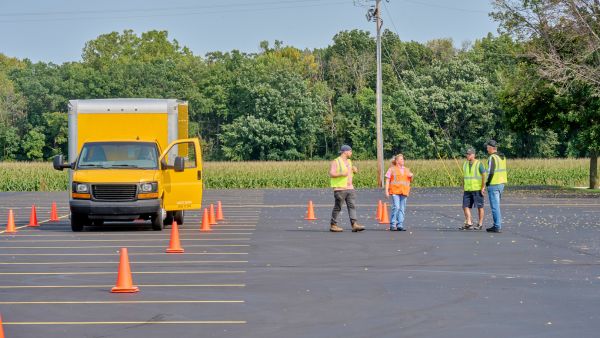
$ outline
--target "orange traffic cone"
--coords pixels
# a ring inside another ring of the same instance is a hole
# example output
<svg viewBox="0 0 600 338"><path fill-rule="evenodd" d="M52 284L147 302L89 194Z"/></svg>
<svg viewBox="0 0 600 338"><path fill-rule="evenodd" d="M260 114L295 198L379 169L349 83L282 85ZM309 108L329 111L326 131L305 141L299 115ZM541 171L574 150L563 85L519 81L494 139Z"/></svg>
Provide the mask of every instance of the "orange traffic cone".
<svg viewBox="0 0 600 338"><path fill-rule="evenodd" d="M307 213L305 219L306 220L317 220L317 218L315 216L314 211L313 202L309 200L309 201L307 209Z"/></svg>
<svg viewBox="0 0 600 338"><path fill-rule="evenodd" d="M28 226L31 227L38 227L39 225L37 218L36 208L35 205L33 205L31 210L30 219Z"/></svg>
<svg viewBox="0 0 600 338"><path fill-rule="evenodd" d="M9 234L18 232L17 231L15 226L14 215L12 208L11 210L10 208L8 216L8 220L5 233Z"/></svg>
<svg viewBox="0 0 600 338"><path fill-rule="evenodd" d="M381 200L379 200L378 203L376 217L376 219L380 221L382 219L383 205Z"/></svg>
<svg viewBox="0 0 600 338"><path fill-rule="evenodd" d="M52 205L51 213L50 217L50 221L59 221L57 210L56 202L53 202Z"/></svg>
<svg viewBox="0 0 600 338"><path fill-rule="evenodd" d="M217 224L215 214L214 204L211 204L210 207L209 217L209 221L210 225L215 225Z"/></svg>
<svg viewBox="0 0 600 338"><path fill-rule="evenodd" d="M111 293L134 293L139 291L138 287L132 285L132 278L129 261L128 255L127 248L121 248L120 261L118 274L117 279L116 286L111 289Z"/></svg>
<svg viewBox="0 0 600 338"><path fill-rule="evenodd" d="M169 246L166 250L167 253L182 253L185 251L184 250L181 246L180 242L178 229L177 222L173 220L171 231L171 236Z"/></svg>
<svg viewBox="0 0 600 338"><path fill-rule="evenodd" d="M0 313L0 338L4 338L4 333L2 320L2 316Z"/></svg>
<svg viewBox="0 0 600 338"><path fill-rule="evenodd" d="M208 211L205 207L204 211L201 228L200 230L203 232L211 231L209 219Z"/></svg>
<svg viewBox="0 0 600 338"><path fill-rule="evenodd" d="M218 201L217 203L216 220L219 221L223 221L224 219L223 213L222 210L222 206L221 201Z"/></svg>
<svg viewBox="0 0 600 338"><path fill-rule="evenodd" d="M390 221L388 213L387 203L383 203L382 216L381 221L380 219L379 224L390 224Z"/></svg>

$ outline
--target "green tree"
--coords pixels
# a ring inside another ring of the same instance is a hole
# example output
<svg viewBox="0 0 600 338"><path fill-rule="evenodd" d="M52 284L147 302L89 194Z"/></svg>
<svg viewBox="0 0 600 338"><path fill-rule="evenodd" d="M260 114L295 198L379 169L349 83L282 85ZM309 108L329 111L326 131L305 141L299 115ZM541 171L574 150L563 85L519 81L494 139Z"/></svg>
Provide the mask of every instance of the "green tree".
<svg viewBox="0 0 600 338"><path fill-rule="evenodd" d="M68 147L68 114L61 112L51 112L49 113L44 113L43 115L45 122L44 127L46 139L46 145L44 153L45 158L51 158L59 154L67 154L68 152L67 145Z"/></svg>
<svg viewBox="0 0 600 338"><path fill-rule="evenodd" d="M44 132L42 127L37 127L27 132L23 139L22 144L23 153L25 157L24 159L29 160L38 161L43 159L43 149L45 145L45 139Z"/></svg>
<svg viewBox="0 0 600 338"><path fill-rule="evenodd" d="M494 0L496 10L492 15L501 25L504 31L527 44L527 55L535 66L536 75L554 85L554 89L567 100L577 100L564 110L557 110L552 116L550 112L541 115L525 116L532 123L542 125L549 121L560 121L557 129L562 130L567 128L577 130L577 143L590 154L590 188L598 188L600 184L598 177L598 156L600 152L600 110L598 110L600 93L600 4L595 0L570 0L566 1L546 0Z"/></svg>

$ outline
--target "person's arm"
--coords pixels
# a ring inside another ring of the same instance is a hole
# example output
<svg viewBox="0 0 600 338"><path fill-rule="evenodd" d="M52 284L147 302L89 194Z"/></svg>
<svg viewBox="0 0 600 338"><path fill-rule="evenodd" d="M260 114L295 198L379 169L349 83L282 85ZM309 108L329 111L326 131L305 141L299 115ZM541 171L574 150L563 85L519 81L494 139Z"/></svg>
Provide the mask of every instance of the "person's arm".
<svg viewBox="0 0 600 338"><path fill-rule="evenodd" d="M385 193L386 197L388 197L389 199L390 194L389 194L390 178L388 177L386 177L385 184Z"/></svg>
<svg viewBox="0 0 600 338"><path fill-rule="evenodd" d="M487 180L486 186L489 186L492 179L494 175L495 167L495 162L493 158L494 157L490 157L489 164L489 172Z"/></svg>
<svg viewBox="0 0 600 338"><path fill-rule="evenodd" d="M486 173L485 168L483 164L484 163L480 163L480 166L479 171L482 177L482 186L481 193L483 194L485 193L486 181Z"/></svg>
<svg viewBox="0 0 600 338"><path fill-rule="evenodd" d="M389 168L385 175L385 192L384 190L386 197L390 198L389 197L389 189L391 180L392 172L392 168Z"/></svg>
<svg viewBox="0 0 600 338"><path fill-rule="evenodd" d="M414 176L412 172L409 168L404 168L406 169L408 173L407 175L410 181L411 183L412 181Z"/></svg>

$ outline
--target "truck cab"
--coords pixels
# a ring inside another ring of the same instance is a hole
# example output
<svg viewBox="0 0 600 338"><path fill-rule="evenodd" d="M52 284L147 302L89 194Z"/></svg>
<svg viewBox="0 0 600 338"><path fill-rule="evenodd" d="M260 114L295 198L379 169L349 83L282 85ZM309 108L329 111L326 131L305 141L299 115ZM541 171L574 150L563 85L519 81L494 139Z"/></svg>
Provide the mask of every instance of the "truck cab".
<svg viewBox="0 0 600 338"><path fill-rule="evenodd" d="M106 221L126 222L130 221L149 220L153 230L159 230L175 221L179 224L183 223L185 210L201 208L202 192L202 160L200 143L197 138L187 138L187 103L183 101L156 99L112 99L108 100L81 100L69 101L69 162L65 163L62 155L55 157L53 165L56 170L70 169L70 195L71 227L73 231L82 231L86 225L100 226Z"/></svg>

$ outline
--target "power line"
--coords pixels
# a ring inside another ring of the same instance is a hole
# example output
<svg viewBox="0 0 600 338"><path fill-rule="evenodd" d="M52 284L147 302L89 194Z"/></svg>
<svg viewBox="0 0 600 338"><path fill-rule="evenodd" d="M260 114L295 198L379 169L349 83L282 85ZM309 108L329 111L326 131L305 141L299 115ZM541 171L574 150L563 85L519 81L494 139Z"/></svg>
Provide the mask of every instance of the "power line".
<svg viewBox="0 0 600 338"><path fill-rule="evenodd" d="M391 54L385 45L382 45L389 58L393 69L400 81L405 90L412 102L416 105L416 100L414 97L414 93L408 89L408 87L402 77L395 64ZM431 140L438 158L441 162L451 181L454 186L454 177L450 173L445 163L442 159L439 151L437 146L437 142L427 133L426 137Z"/></svg>
<svg viewBox="0 0 600 338"><path fill-rule="evenodd" d="M36 16L69 15L69 17L51 17L23 19L0 20L0 23L46 22L63 21L88 20L105 20L160 17L172 17L202 15L209 15L226 13L249 12L255 12L292 9L328 6L345 4L349 1L336 0L338 1L324 2L328 0L291 0L289 1L278 1L255 3L250 8L248 4L237 4L223 5L168 8L143 9L127 10L112 10L104 11L100 10L59 12L47 12L0 14L0 16L8 16L12 17L20 15L25 16ZM169 12L157 14L117 16L108 16L105 14L116 13L147 12L165 11ZM78 14L102 14L97 16L72 16ZM222 7L222 10L209 10L216 7ZM257 4L262 4L262 7L256 7ZM235 8L235 6L246 7L244 8ZM179 11L185 10L185 12L173 12L178 10ZM298 4L291 6L285 4Z"/></svg>
<svg viewBox="0 0 600 338"><path fill-rule="evenodd" d="M446 141L445 143L450 151L450 154L455 161L458 168L461 170L461 168L455 156L452 148L449 141L450 137L449 135L442 126L437 115L437 112L428 105L428 109L433 115L439 128L440 128ZM397 28L390 12L386 4L384 2L384 7L389 17L393 27L398 37L400 36L398 32ZM410 56L408 53L404 44L401 44L407 58L408 62L412 69L416 75L416 69L414 65L411 60ZM395 70L399 77L401 82L409 94L411 93L402 79L396 69L389 51L388 52L388 56L390 59ZM436 151L440 160L441 158L439 152L436 146ZM414 103L417 103L412 97ZM435 147L435 141L434 144Z"/></svg>
<svg viewBox="0 0 600 338"><path fill-rule="evenodd" d="M464 12L481 13L488 14L489 12L487 11L472 9L450 6L434 4L426 2L411 0L399 0L408 3L416 4L418 5L430 7L446 9L456 11Z"/></svg>
<svg viewBox="0 0 600 338"><path fill-rule="evenodd" d="M253 7L259 5L281 4L296 3L322 2L325 0L281 0L279 1L267 1L248 3L239 3L219 4L205 5L161 7L151 8L119 9L107 9L85 10L59 11L46 11L24 12L0 13L0 17L29 16L63 15L84 14L97 14L120 13L145 12L182 10L205 9L241 7Z"/></svg>

